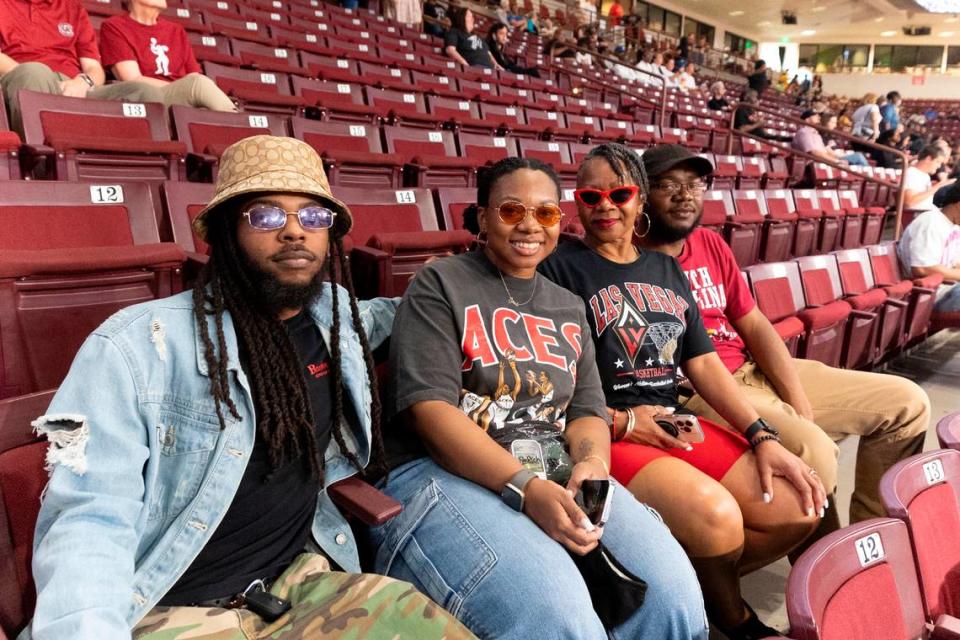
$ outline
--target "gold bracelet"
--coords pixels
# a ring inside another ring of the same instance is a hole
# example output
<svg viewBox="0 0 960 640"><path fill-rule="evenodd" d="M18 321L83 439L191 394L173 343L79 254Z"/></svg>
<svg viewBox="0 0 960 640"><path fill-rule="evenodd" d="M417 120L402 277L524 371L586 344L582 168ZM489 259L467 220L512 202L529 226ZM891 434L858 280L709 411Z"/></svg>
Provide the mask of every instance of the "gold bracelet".
<svg viewBox="0 0 960 640"><path fill-rule="evenodd" d="M600 461L605 471L608 476L610 475L610 469L608 464L603 458L596 454L591 454L580 460L580 462L586 461L592 458Z"/></svg>

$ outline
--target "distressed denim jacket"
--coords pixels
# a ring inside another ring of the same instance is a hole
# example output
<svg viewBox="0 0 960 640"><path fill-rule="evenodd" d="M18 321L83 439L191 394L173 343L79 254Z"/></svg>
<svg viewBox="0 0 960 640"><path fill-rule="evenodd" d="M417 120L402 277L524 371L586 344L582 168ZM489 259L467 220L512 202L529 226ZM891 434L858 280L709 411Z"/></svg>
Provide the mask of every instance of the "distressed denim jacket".
<svg viewBox="0 0 960 640"><path fill-rule="evenodd" d="M224 516L238 488L254 443L255 421L250 386L238 360L237 339L229 313L222 317L227 354L231 395L241 419L235 420L224 405L225 429L221 431L212 397L204 349L195 321L190 291L172 297L134 306L114 314L85 341L49 409L34 425L51 440L47 461L53 471L42 501L34 545L33 573L39 596L33 621L20 638L108 640L131 637L131 630L174 584L201 551ZM346 290L340 289L340 338L343 381L361 423L344 430L346 443L364 464L370 460L370 389L360 342L354 330ZM312 532L318 546L346 571L359 572L357 548L349 526L324 489L318 496ZM372 349L389 336L398 299L379 299L359 303L364 328ZM325 455L327 484L357 473L332 439ZM329 284L309 311L328 344L333 317ZM210 317L211 337L216 334Z"/></svg>

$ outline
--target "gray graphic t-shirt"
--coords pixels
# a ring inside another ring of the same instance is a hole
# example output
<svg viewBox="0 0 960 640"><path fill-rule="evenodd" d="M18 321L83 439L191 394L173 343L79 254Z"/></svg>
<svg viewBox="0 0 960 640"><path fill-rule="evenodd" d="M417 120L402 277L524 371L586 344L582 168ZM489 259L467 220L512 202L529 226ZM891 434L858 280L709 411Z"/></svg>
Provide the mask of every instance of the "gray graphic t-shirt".
<svg viewBox="0 0 960 640"><path fill-rule="evenodd" d="M571 463L564 449L563 433L568 422L586 416L608 417L583 304L577 297L538 274L530 280L501 276L480 251L440 260L422 269L410 285L397 312L391 342L391 416L419 402L437 400L459 407L475 426L484 430L529 468L558 482L565 482ZM514 299L527 304L510 304L505 285Z"/></svg>

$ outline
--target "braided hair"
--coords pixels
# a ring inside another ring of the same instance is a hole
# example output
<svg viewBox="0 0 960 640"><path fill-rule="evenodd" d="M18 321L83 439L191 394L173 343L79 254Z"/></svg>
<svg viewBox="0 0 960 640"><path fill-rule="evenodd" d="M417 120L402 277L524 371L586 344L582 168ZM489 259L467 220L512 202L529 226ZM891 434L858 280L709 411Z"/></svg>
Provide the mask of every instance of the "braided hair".
<svg viewBox="0 0 960 640"><path fill-rule="evenodd" d="M250 380L259 436L268 444L271 467L275 470L292 461L303 459L322 484L324 476L324 452L319 450L313 413L298 356L282 322L271 309L252 303L260 297L254 279L236 237L236 217L221 209L208 217L208 243L211 248L210 258L193 285L194 314L204 348L204 356L210 376L210 388L221 429L226 427L225 408L235 421L241 417L229 390L226 343L223 326L224 312L229 312L234 325L246 372ZM338 275L348 295L353 327L361 343L370 387L372 440L371 471L383 473L385 457L381 428L381 407L371 351L362 324L348 264L341 238L332 235L327 257L327 271L335 281ZM333 315L329 348L332 362L333 410L332 436L343 454L361 471L363 465L348 448L342 431L345 424L340 339L339 286L331 288ZM211 337L207 316L213 316L215 336Z"/></svg>
<svg viewBox="0 0 960 640"><path fill-rule="evenodd" d="M593 148L586 156L580 166L578 173L578 183L582 177L587 161L597 158L602 158L606 161L617 176L624 183L631 182L639 186L642 194L645 199L649 191L649 183L647 173L643 163L638 155L631 149L620 143L604 143Z"/></svg>
<svg viewBox="0 0 960 640"><path fill-rule="evenodd" d="M522 169L527 169L541 172L547 175L555 185L559 197L561 190L560 180L552 165L534 158L527 158L507 157L489 166L478 168L476 204L469 205L462 214L463 228L475 234L480 233L479 216L479 209L488 207L490 194L495 184L503 177Z"/></svg>

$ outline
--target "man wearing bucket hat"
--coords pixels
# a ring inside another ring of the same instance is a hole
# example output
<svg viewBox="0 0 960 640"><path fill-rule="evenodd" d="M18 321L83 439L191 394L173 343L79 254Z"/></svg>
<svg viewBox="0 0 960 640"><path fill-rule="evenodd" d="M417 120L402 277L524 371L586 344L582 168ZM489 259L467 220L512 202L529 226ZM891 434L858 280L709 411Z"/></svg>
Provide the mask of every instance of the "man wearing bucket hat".
<svg viewBox="0 0 960 640"><path fill-rule="evenodd" d="M390 334L396 300L356 301L341 240L351 227L351 210L332 195L318 155L307 145L291 138L255 136L232 145L223 154L214 198L195 219L195 231L210 244L210 258L191 292L127 308L107 320L85 341L47 414L33 424L52 441L47 459L51 472L36 531L33 571L38 593L35 617L22 638L136 638L279 639L361 637L472 638L461 624L406 583L361 573L354 536L324 487L383 461L379 403L370 351ZM345 286L326 283L324 272L339 274Z"/></svg>
<svg viewBox="0 0 960 640"><path fill-rule="evenodd" d="M850 523L884 514L877 490L880 478L893 463L921 451L930 415L929 399L917 384L898 376L834 368L815 361L793 358L769 321L758 309L729 247L717 234L698 227L703 211L704 179L714 170L710 162L677 145L659 145L647 150L642 158L652 186L646 209L651 219L650 230L641 242L644 247L675 256L686 275L706 328L723 363L733 375L746 399L767 424L753 434L762 436L772 424L785 446L817 471L827 492L835 490L837 478L837 447L831 442L852 434L860 436L855 487L851 501ZM695 413L716 421L721 417L697 394L686 405ZM839 526L836 508L828 509L819 533Z"/></svg>

